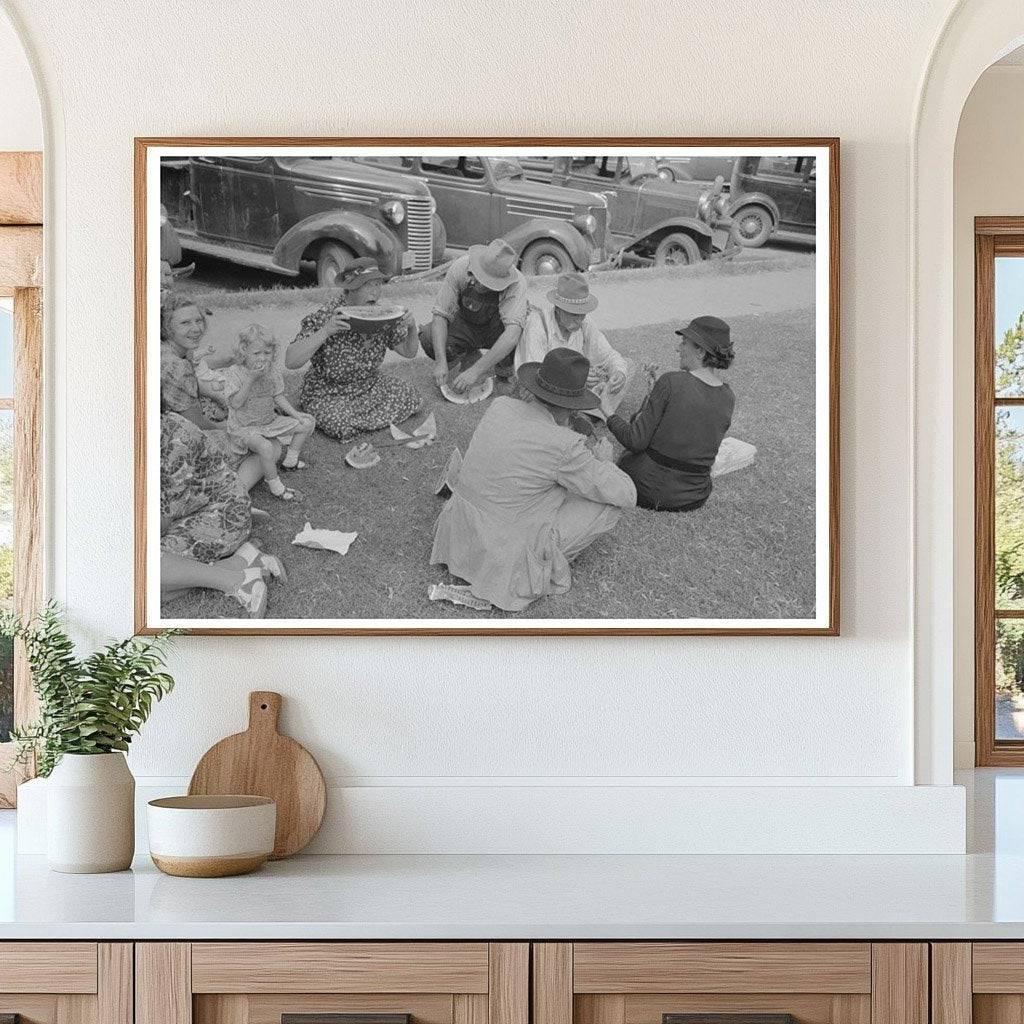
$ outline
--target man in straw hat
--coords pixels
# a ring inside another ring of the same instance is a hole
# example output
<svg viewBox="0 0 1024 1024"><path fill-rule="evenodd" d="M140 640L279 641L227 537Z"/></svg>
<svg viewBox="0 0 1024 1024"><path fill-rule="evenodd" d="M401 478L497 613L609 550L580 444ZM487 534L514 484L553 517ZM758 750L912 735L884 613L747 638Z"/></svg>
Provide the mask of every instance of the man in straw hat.
<svg viewBox="0 0 1024 1024"><path fill-rule="evenodd" d="M637 495L631 479L613 464L611 443L604 439L595 452L586 446L584 438L566 425L574 411L597 408L600 400L585 386L591 368L585 356L566 348L555 348L541 361L522 365L518 381L533 396L531 402L502 396L493 401L477 426L447 502L437 521L431 564L446 564L452 574L467 581L472 595L507 611L520 611L542 596L563 593L571 587L570 562L598 537L614 528L623 510L634 507Z"/></svg>
<svg viewBox="0 0 1024 1024"><path fill-rule="evenodd" d="M560 275L555 288L546 293L550 307L530 309L522 340L516 349L515 364L517 372L524 363L541 361L547 353L557 347L565 347L581 353L590 361L589 388L602 397L602 408L590 410L585 414L602 420L618 407L626 391L626 386L634 369L621 354L614 349L589 316L598 306L598 299L591 292L587 281L581 273L573 272Z"/></svg>
<svg viewBox="0 0 1024 1024"><path fill-rule="evenodd" d="M464 391L505 364L511 372L511 355L519 341L527 317L526 280L517 267L518 255L505 239L497 238L487 245L474 245L449 268L434 306L432 323L420 327L420 342L425 352L435 363L434 377L439 386L449 380L456 391Z"/></svg>

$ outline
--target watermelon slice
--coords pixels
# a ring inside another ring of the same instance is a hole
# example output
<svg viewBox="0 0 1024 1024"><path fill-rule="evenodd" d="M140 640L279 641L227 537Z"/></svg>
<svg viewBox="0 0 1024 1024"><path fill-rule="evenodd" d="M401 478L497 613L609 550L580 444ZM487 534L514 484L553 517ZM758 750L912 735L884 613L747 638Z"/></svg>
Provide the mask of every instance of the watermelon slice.
<svg viewBox="0 0 1024 1024"><path fill-rule="evenodd" d="M340 311L349 322L353 331L359 333L371 333L384 326L395 323L403 318L407 312L404 307L393 305L368 304L366 305L341 307Z"/></svg>
<svg viewBox="0 0 1024 1024"><path fill-rule="evenodd" d="M356 445L345 454L345 461L352 467L358 469L367 469L378 464L382 460L379 452L369 442L363 442Z"/></svg>
<svg viewBox="0 0 1024 1024"><path fill-rule="evenodd" d="M447 383L441 384L440 389L444 397L450 402L457 404L473 404L483 400L490 396L494 387L494 378L489 376L479 381L464 392L457 392Z"/></svg>

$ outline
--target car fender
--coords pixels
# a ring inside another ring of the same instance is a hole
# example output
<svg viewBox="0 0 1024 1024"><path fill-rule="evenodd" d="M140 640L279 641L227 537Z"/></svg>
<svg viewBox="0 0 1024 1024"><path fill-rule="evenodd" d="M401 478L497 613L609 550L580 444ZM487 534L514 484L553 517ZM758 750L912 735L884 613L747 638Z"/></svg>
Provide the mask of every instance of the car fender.
<svg viewBox="0 0 1024 1024"><path fill-rule="evenodd" d="M780 212L777 204L768 194L757 192L742 192L738 194L731 194L725 212L726 217L732 218L743 207L753 205L760 206L766 209L771 217L773 230L777 229L780 219Z"/></svg>
<svg viewBox="0 0 1024 1024"><path fill-rule="evenodd" d="M713 231L709 226L695 218L677 217L663 220L645 229L622 246L625 251L651 244L656 244L661 237L672 232L681 232L694 237L705 256L711 251L713 237Z"/></svg>
<svg viewBox="0 0 1024 1024"><path fill-rule="evenodd" d="M181 262L183 254L178 234L176 230L169 220L162 218L160 232L160 257L162 262L167 262L174 267Z"/></svg>
<svg viewBox="0 0 1024 1024"><path fill-rule="evenodd" d="M524 251L532 242L542 239L549 239L557 242L565 248L577 269L586 270L589 266L591 253L594 248L575 226L565 221L549 218L534 218L517 225L505 234L505 238L521 258Z"/></svg>
<svg viewBox="0 0 1024 1024"><path fill-rule="evenodd" d="M434 233L433 240L432 265L437 266L443 263L445 254L447 247L447 231L443 221L435 211L433 218L433 227Z"/></svg>
<svg viewBox="0 0 1024 1024"><path fill-rule="evenodd" d="M377 259L382 271L390 277L401 273L401 249L399 240L380 223L358 213L326 211L314 215L296 224L286 232L278 242L274 251L274 262L289 272L298 273L300 260L310 245L320 239L335 241L350 248L357 256L371 256Z"/></svg>

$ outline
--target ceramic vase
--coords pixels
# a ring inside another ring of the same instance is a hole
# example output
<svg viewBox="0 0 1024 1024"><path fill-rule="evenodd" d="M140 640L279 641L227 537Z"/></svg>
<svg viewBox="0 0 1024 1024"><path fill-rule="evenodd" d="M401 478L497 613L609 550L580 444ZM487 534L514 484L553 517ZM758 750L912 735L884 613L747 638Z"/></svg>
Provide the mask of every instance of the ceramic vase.
<svg viewBox="0 0 1024 1024"><path fill-rule="evenodd" d="M134 819L135 781L121 752L89 755L65 754L47 780L47 861L51 870L69 873L100 873L124 870L130 867L134 853Z"/></svg>

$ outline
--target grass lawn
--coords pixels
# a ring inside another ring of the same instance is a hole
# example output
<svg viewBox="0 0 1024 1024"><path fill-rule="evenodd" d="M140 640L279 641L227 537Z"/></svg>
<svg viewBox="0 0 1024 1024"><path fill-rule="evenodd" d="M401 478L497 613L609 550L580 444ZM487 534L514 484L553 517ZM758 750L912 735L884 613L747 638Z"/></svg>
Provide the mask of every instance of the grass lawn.
<svg viewBox="0 0 1024 1024"><path fill-rule="evenodd" d="M272 513L269 521L257 526L253 542L285 559L290 578L286 586L272 582L267 617L289 619L318 618L804 618L814 614L815 557L814 466L814 315L809 311L730 318L738 358L728 376L738 399L731 434L758 446L755 466L717 480L711 500L697 513L675 514L637 510L625 513L615 531L594 544L573 564L573 588L564 595L542 599L520 614L482 613L426 600L428 584L451 579L443 567L428 566L434 523L443 501L432 494L434 481L454 445L465 451L486 404L459 406L446 403L433 386L430 363L423 357L388 366L388 371L412 381L426 398L423 412L403 425L409 432L431 410L438 420L437 443L424 449L382 448L382 463L366 472L350 469L342 459L349 446L317 434L306 449L310 469L286 477L306 494L303 504L278 502L260 485L253 492L254 505ZM668 370L677 366L670 324L607 331L611 344L638 364L653 362ZM207 619L239 616L238 604L214 592L195 590L164 603L165 617ZM307 520L315 526L359 533L347 556L292 546L291 541ZM620 411L628 417L639 404L636 394L627 396ZM390 437L385 431L369 440Z"/></svg>

